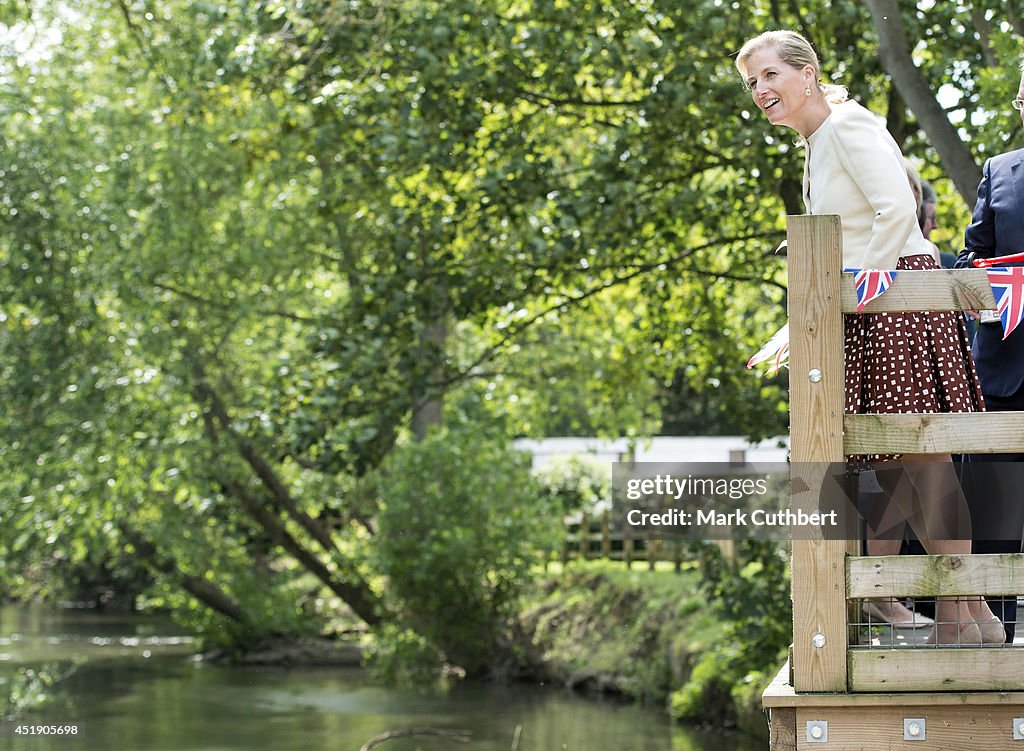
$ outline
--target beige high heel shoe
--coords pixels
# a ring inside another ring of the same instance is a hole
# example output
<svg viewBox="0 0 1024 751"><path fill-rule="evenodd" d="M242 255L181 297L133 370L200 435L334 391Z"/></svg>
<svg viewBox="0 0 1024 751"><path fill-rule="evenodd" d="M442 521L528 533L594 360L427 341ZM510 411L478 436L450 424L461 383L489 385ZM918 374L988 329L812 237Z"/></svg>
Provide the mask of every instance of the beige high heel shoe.
<svg viewBox="0 0 1024 751"><path fill-rule="evenodd" d="M863 612L869 619L869 625L882 625L887 624L900 629L914 629L934 626L934 620L924 615L911 611L895 599L875 601L865 601L863 605Z"/></svg>
<svg viewBox="0 0 1024 751"><path fill-rule="evenodd" d="M980 631L982 638L982 643L986 645L1000 645L1006 643L1006 633L1002 621L997 617L993 617L992 619L979 623Z"/></svg>
<svg viewBox="0 0 1024 751"><path fill-rule="evenodd" d="M978 623L973 621L969 621L961 626L955 641L951 642L937 642L936 640L938 625L932 632L924 642L926 645L947 646L957 647L958 646L980 646L983 642L982 633Z"/></svg>

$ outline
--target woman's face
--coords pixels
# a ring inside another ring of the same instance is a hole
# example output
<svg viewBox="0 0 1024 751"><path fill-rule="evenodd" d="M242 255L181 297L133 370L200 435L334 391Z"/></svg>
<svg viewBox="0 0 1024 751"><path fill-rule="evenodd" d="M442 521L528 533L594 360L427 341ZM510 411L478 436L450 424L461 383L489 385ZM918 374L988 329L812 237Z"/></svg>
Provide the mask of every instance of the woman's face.
<svg viewBox="0 0 1024 751"><path fill-rule="evenodd" d="M752 54L747 60L745 80L750 90L754 102L773 125L784 125L800 131L797 125L810 98L805 92L808 88L816 85L813 69L809 66L799 70L781 60L774 47L766 47Z"/></svg>

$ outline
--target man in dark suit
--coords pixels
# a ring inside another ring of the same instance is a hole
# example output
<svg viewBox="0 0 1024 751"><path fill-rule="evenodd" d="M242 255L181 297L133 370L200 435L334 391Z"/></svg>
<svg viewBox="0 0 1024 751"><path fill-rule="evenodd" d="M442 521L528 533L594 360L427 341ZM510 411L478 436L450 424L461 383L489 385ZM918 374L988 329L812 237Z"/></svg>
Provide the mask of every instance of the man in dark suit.
<svg viewBox="0 0 1024 751"><path fill-rule="evenodd" d="M975 553L1021 553L1021 532L1024 525L1024 484L1024 454L970 455L963 465L964 488L971 505ZM956 268L968 267L970 254L986 258L1024 252L1024 148L996 156L986 161L971 222L965 233L965 248L957 257ZM972 351L988 411L1024 411L1024 324L1004 340L1000 321L986 322L983 316L973 342ZM1006 598L1005 602L989 600L993 612L1004 621L1009 641L1013 640L1017 598ZM1024 80L1023 75L1018 93L1012 104L1020 112L1024 104Z"/></svg>

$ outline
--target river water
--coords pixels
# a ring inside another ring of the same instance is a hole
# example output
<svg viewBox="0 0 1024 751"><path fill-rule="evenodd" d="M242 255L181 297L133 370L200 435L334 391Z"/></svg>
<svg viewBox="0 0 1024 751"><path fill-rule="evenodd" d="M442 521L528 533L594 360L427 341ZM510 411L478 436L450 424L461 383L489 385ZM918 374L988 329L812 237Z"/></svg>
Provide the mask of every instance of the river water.
<svg viewBox="0 0 1024 751"><path fill-rule="evenodd" d="M195 644L191 636L165 619L147 616L0 607L0 696L6 695L12 675L20 669L40 667L63 678L49 693L55 703L12 719L0 719L0 751L100 750L125 751L357 751L368 740L385 731L422 727L470 731L468 744L440 737L396 738L374 747L380 751L398 751L464 749L471 751L537 751L758 751L764 747L734 735L702 733L674 726L660 709L574 696L561 689L520 685L505 686L457 683L447 688L401 689L374 684L357 668L292 668L213 665L193 660ZM51 732L64 727L65 735L25 734Z"/></svg>

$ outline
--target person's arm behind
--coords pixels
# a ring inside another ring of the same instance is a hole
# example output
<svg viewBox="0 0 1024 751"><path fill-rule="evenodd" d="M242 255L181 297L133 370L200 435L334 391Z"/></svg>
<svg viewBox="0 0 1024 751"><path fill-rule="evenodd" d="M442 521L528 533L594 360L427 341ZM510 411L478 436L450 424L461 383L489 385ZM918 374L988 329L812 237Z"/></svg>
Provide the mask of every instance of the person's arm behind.
<svg viewBox="0 0 1024 751"><path fill-rule="evenodd" d="M994 214L991 208L990 197L990 160L986 160L983 169L983 176L978 188L978 199L973 211L972 220L965 232L965 246L958 256L954 268L969 268L969 262L968 256L972 253L977 257L989 258L994 256L996 247Z"/></svg>
<svg viewBox="0 0 1024 751"><path fill-rule="evenodd" d="M954 265L955 269L970 268L970 260L972 256L989 258L995 256L995 223L990 201L990 160L986 160L983 169L983 175L978 188L978 199L972 215L972 220L965 232L965 246L958 255ZM977 310L964 310L966 315L977 320L981 317Z"/></svg>

